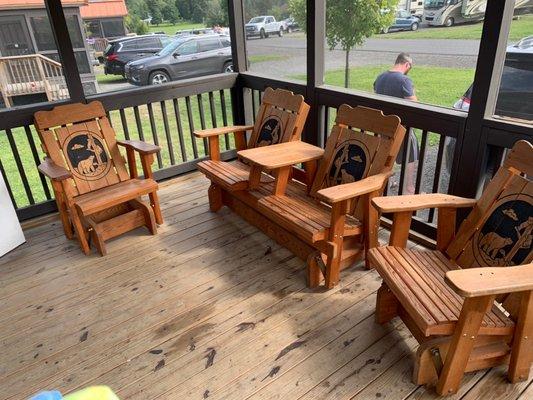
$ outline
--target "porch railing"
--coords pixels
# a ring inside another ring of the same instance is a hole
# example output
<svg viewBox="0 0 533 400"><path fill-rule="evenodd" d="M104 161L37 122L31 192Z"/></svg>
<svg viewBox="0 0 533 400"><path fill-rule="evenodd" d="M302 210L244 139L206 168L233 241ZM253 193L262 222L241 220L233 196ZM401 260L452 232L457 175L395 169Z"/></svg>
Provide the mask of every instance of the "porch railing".
<svg viewBox="0 0 533 400"><path fill-rule="evenodd" d="M98 100L102 102L119 137L145 140L161 146L163 150L157 159L155 178L164 179L195 170L196 163L207 155L207 143L192 136L195 129L233 124L234 115L243 122L252 122L261 102L261 95L266 87L281 87L304 95L318 107L321 117L318 135L310 140L324 146L338 106L344 103L381 109L387 114L398 114L405 125L414 130L420 149L419 159L413 171L408 170L407 146L404 148L400 163L395 166L395 176L387 189L389 194L406 194L407 173L412 175L415 193L440 193L461 194L460 178L466 172L460 171L462 146L465 133L466 114L459 111L418 104L345 90L324 85L309 94L305 84L295 81L282 81L247 73L235 74L223 74L175 82L166 85L132 89L125 91L88 96L87 101ZM48 182L37 171L36 166L43 156L33 124L33 114L38 110L50 108L56 104L35 105L18 109L14 112L0 114L3 130L0 130L0 170L6 177L8 189L20 219L24 220L56 210ZM502 161L505 151L518 139L531 139L531 129L493 120L485 129L488 154L486 169L488 179ZM436 212L424 211L414 215L412 228L418 233L430 238L436 238ZM222 156L226 159L236 157L232 141L226 136ZM304 132L304 139L309 139L306 134L314 127L308 126Z"/></svg>
<svg viewBox="0 0 533 400"><path fill-rule="evenodd" d="M144 140L163 147L157 157L154 175L156 179L164 179L194 170L197 162L208 154L207 142L194 138L193 131L197 129L225 126L233 122L231 93L230 89L234 87L237 74L221 74L198 79L184 80L167 85L133 89L112 93L100 94L88 97L87 101L100 100L108 112L111 123L119 138ZM9 194L21 221L56 210L51 189L46 179L39 174L36 167L44 156L37 133L33 125L33 113L40 109L49 109L61 103L36 105L12 112L1 124L7 128L0 130L0 170L5 176ZM227 136L223 142L222 157L227 159L235 156L232 140Z"/></svg>
<svg viewBox="0 0 533 400"><path fill-rule="evenodd" d="M37 94L45 94L48 101L54 101L68 99L69 95L62 69L61 64L40 54L27 55L4 57L0 57L0 90L5 106L10 108L13 104L13 97Z"/></svg>

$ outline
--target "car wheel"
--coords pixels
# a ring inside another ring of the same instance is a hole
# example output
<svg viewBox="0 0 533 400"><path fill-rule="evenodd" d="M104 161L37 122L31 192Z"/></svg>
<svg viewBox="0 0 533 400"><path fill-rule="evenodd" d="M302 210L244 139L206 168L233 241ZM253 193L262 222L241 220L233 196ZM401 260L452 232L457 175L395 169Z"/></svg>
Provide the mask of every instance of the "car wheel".
<svg viewBox="0 0 533 400"><path fill-rule="evenodd" d="M170 78L168 74L162 71L155 71L150 74L149 79L149 84L152 85L158 85L170 82Z"/></svg>
<svg viewBox="0 0 533 400"><path fill-rule="evenodd" d="M291 27L288 27L287 29L287 33L291 34L293 32Z"/></svg>
<svg viewBox="0 0 533 400"><path fill-rule="evenodd" d="M226 62L223 67L222 73L233 73L234 71L232 62Z"/></svg>
<svg viewBox="0 0 533 400"><path fill-rule="evenodd" d="M278 31L278 36L281 37L283 37L283 28L280 28L279 33Z"/></svg>
<svg viewBox="0 0 533 400"><path fill-rule="evenodd" d="M446 20L444 25L447 27L450 27L454 25L454 19L452 17L448 17Z"/></svg>
<svg viewBox="0 0 533 400"><path fill-rule="evenodd" d="M411 30L414 31L418 30L419 24L415 22L415 24L414 22L411 26Z"/></svg>
<svg viewBox="0 0 533 400"><path fill-rule="evenodd" d="M265 31L266 30L262 29L260 31L260 38L263 39L266 37Z"/></svg>

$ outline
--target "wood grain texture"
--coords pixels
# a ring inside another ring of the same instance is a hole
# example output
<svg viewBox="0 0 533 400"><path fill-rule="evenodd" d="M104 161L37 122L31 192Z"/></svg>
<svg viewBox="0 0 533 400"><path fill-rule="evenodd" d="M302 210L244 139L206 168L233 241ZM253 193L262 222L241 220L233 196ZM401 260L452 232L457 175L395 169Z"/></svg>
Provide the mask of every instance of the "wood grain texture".
<svg viewBox="0 0 533 400"><path fill-rule="evenodd" d="M24 231L29 242L0 260L0 337L3 343L0 358L0 399L26 399L44 388L54 387L66 394L87 385L108 384L122 399L195 398L244 399L248 398L333 399L369 399L381 392L391 398L405 398L414 392L422 398L435 398L432 389L415 386L409 380L411 360L406 356L415 344L399 321L383 328L374 323L373 309L380 282L375 272L364 269L362 265L342 271L340 284L330 291L310 291L305 284L305 265L281 246L228 210L210 214L206 193L210 182L197 172L160 185L159 191L166 224L161 226L157 236L132 232L109 242L107 257L85 256L63 236L58 218L47 220ZM482 381L494 393L508 393L503 399L516 400L530 381L511 392L502 377L505 371L497 369ZM486 400L487 390L476 385L481 375L474 375L475 379L468 378L469 400Z"/></svg>

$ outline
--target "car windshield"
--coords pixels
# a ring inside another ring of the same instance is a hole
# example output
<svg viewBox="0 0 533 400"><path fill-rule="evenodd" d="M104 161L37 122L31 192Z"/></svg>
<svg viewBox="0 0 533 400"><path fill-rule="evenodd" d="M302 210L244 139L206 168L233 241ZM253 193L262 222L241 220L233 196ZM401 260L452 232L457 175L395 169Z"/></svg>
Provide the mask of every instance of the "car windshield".
<svg viewBox="0 0 533 400"><path fill-rule="evenodd" d="M264 17L256 17L252 18L249 22L250 23L260 23L264 21Z"/></svg>
<svg viewBox="0 0 533 400"><path fill-rule="evenodd" d="M162 49L158 54L156 55L165 56L172 54L177 48L180 45L186 41L186 39L181 38L177 39L176 39Z"/></svg>
<svg viewBox="0 0 533 400"><path fill-rule="evenodd" d="M443 7L446 3L446 0L426 0L425 3L425 8L431 8L435 9Z"/></svg>

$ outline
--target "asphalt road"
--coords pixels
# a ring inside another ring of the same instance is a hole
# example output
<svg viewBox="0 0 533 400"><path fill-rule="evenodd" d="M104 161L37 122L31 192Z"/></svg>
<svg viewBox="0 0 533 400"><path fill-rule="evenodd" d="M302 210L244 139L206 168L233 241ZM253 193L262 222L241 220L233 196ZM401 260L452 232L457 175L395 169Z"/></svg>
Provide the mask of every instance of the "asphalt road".
<svg viewBox="0 0 533 400"><path fill-rule="evenodd" d="M368 39L363 46L352 51L350 55L350 66L381 65L391 65L399 52L407 52L411 54L416 65L423 65L456 68L474 68L476 63L479 45L478 40L432 39ZM306 73L306 41L303 33L299 32L281 37L272 36L267 39L250 38L247 42L248 56L260 55L267 56L272 55L279 59L251 63L250 67L251 71L272 76L278 78L285 78ZM331 50L327 47L325 55L326 70L343 68L345 61L345 53L339 48ZM112 91L133 87L126 82L100 84L100 92Z"/></svg>
<svg viewBox="0 0 533 400"><path fill-rule="evenodd" d="M375 65L388 65L392 63L399 52L408 52L413 56L415 64L422 65L456 68L475 68L479 46L479 40L431 39L368 39L363 46L352 51L350 55L350 64L354 66ZM305 38L300 32L292 35L286 35L281 38L272 36L267 39L248 39L247 44L248 55L265 55L286 56L283 59L252 63L250 69L255 72L268 74L278 77L284 77L305 73L306 65L306 45ZM343 68L345 60L345 53L339 48L332 50L326 48L326 54L325 58L326 70Z"/></svg>

